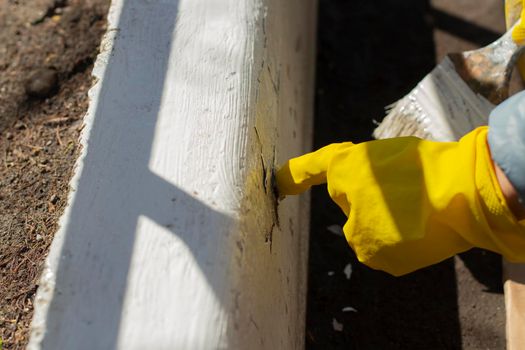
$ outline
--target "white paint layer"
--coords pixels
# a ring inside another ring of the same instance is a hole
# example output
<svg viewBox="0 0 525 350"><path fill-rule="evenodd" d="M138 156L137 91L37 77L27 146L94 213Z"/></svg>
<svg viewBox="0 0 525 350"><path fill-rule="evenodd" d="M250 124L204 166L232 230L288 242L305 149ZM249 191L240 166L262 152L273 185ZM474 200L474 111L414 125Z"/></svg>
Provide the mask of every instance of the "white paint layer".
<svg viewBox="0 0 525 350"><path fill-rule="evenodd" d="M93 72L98 81L90 92L91 102L82 137L83 151L77 165L68 204L50 251L35 302L35 311L29 349L299 349L303 347L308 229L308 197L290 199L276 208L270 182L274 165L310 149L315 19L315 0L157 0L115 0L110 8L109 27Z"/></svg>

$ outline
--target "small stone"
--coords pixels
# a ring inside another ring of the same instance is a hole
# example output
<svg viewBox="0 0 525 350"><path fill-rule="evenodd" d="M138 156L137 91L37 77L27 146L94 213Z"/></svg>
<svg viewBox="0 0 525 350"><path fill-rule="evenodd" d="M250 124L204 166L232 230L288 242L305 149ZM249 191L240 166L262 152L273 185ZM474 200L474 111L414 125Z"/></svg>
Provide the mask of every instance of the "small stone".
<svg viewBox="0 0 525 350"><path fill-rule="evenodd" d="M341 226L339 225L333 224L335 225L331 225L326 228L328 231L336 235L340 236L344 236L344 234Z"/></svg>
<svg viewBox="0 0 525 350"><path fill-rule="evenodd" d="M42 235L38 234L36 236L36 240L39 241L43 240L43 239Z"/></svg>
<svg viewBox="0 0 525 350"><path fill-rule="evenodd" d="M23 122L19 121L17 121L14 126L14 128L18 130L22 130L26 128L26 126Z"/></svg>
<svg viewBox="0 0 525 350"><path fill-rule="evenodd" d="M328 276L332 276L336 273L333 271L328 271L327 274Z"/></svg>
<svg viewBox="0 0 525 350"><path fill-rule="evenodd" d="M351 278L352 272L352 266L351 264L347 264L343 271L346 276L347 279L349 280Z"/></svg>
<svg viewBox="0 0 525 350"><path fill-rule="evenodd" d="M344 312L358 312L355 308L348 306L349 307L345 307L341 310Z"/></svg>
<svg viewBox="0 0 525 350"><path fill-rule="evenodd" d="M332 321L333 328L335 331L342 332L343 330L343 324L339 323L334 317Z"/></svg>
<svg viewBox="0 0 525 350"><path fill-rule="evenodd" d="M26 93L28 96L40 98L45 98L50 96L56 92L58 85L58 77L57 73L54 69L46 68L41 68L32 73L25 86Z"/></svg>
<svg viewBox="0 0 525 350"><path fill-rule="evenodd" d="M79 21L81 18L83 13L82 11L82 7L76 6L72 7L69 7L65 10L63 14L63 18L64 22L71 22L75 23Z"/></svg>
<svg viewBox="0 0 525 350"><path fill-rule="evenodd" d="M7 132L6 135L6 139L8 140L12 140L13 138L13 134L9 132Z"/></svg>
<svg viewBox="0 0 525 350"><path fill-rule="evenodd" d="M57 195L55 194L53 194L50 199L50 201L53 205L57 203L59 199Z"/></svg>

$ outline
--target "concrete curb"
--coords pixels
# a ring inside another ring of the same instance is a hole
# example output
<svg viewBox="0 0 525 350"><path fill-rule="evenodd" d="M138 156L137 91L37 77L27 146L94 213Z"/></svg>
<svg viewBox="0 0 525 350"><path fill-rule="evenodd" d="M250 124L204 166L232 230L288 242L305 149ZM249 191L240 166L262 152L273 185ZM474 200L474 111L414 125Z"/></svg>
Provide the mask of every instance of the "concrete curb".
<svg viewBox="0 0 525 350"><path fill-rule="evenodd" d="M115 0L111 6L107 33L93 73L99 82L90 90L91 101L82 137L83 150L78 162L67 207L50 250L36 298L29 349L219 349L303 349L308 235L308 197L286 199L277 208L270 183L274 165L310 149L313 93L314 44L316 0L225 0L160 1Z"/></svg>

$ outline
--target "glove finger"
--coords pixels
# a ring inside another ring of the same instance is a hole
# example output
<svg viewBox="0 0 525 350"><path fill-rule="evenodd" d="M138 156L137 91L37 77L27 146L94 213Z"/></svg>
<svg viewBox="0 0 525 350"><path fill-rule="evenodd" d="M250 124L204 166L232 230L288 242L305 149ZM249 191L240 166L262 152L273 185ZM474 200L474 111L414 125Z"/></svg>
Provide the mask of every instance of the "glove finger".
<svg viewBox="0 0 525 350"><path fill-rule="evenodd" d="M302 193L312 186L326 183L326 174L331 160L338 149L342 144L336 143L324 147L314 152L306 154L296 158L291 159L284 164L276 173L276 178L277 188L280 196L291 195Z"/></svg>

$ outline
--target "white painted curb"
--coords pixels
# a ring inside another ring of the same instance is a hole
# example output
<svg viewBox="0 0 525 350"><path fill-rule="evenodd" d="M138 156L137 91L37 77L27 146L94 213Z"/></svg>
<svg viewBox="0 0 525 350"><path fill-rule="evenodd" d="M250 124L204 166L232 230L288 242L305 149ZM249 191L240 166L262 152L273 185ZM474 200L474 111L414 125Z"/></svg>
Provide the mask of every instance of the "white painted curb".
<svg viewBox="0 0 525 350"><path fill-rule="evenodd" d="M304 327L308 233L308 201L306 197L289 198L275 209L270 180L272 167L288 158L310 150L314 63L315 0L115 0L110 9L108 30L93 72L98 81L90 92L91 102L82 137L83 151L77 165L68 204L47 260L37 295L29 349L301 349L304 345Z"/></svg>

